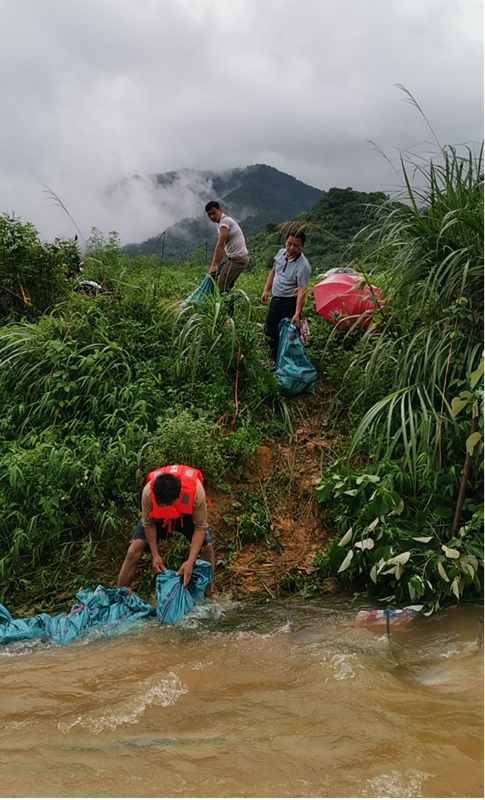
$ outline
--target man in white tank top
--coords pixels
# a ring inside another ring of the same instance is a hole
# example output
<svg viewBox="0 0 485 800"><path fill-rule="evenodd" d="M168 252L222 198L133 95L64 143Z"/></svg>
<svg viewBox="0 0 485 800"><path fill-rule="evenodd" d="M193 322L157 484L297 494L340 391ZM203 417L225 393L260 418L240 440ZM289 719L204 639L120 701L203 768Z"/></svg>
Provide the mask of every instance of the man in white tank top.
<svg viewBox="0 0 485 800"><path fill-rule="evenodd" d="M229 215L224 214L217 201L210 201L204 208L210 220L217 224L218 238L211 265L209 274L215 277L219 265L225 252L228 259L219 275L218 286L221 293L230 291L233 287L236 280L249 264L249 259L243 232L237 223Z"/></svg>

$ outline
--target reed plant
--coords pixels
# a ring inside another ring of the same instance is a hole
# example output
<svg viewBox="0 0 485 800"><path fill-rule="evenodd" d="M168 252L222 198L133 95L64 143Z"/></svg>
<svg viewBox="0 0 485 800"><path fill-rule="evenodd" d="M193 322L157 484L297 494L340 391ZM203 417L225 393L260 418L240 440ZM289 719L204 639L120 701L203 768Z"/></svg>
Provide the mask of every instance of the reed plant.
<svg viewBox="0 0 485 800"><path fill-rule="evenodd" d="M346 405L354 431L346 463L339 462L325 470L317 494L340 537L332 541L325 554L318 554L315 564L323 580L329 576L365 589L366 594L392 604L416 603L430 613L446 602L477 598L483 589L483 152L443 147L436 160L425 161L403 153L400 160L403 194L375 207L376 221L360 233L366 244L365 271L384 291L383 307L367 330L356 339L356 325L346 337L353 346L339 393L341 407ZM335 358L336 332L327 341L326 358Z"/></svg>
<svg viewBox="0 0 485 800"><path fill-rule="evenodd" d="M357 428L352 444L352 450L364 442L372 442L371 450L375 459L403 455L403 465L416 479L418 462L424 454L433 459L437 469L441 469L447 460L446 449L463 448L466 437L451 412L451 401L457 390L478 366L483 350L483 166L482 149L477 157L468 149L462 155L454 148L445 148L436 162L408 164L401 156L402 175L405 191L399 202L393 198L377 208L378 224L366 233L367 242L375 244L372 259L387 297L386 323L379 322L369 328L347 375L350 382L360 375L365 376L361 391L354 401L361 404L367 395L375 398L376 386L384 393L367 410Z"/></svg>

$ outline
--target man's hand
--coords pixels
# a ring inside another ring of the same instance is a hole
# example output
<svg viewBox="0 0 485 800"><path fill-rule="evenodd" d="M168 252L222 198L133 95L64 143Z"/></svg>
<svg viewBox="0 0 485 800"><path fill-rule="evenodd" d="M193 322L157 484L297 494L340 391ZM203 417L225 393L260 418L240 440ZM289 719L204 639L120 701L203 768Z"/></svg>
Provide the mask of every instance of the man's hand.
<svg viewBox="0 0 485 800"><path fill-rule="evenodd" d="M215 276L217 271L217 266L215 266L210 268L209 273L211 276Z"/></svg>
<svg viewBox="0 0 485 800"><path fill-rule="evenodd" d="M162 559L160 555L158 555L153 557L152 564L154 571L159 574L160 573L164 571L165 567Z"/></svg>
<svg viewBox="0 0 485 800"><path fill-rule="evenodd" d="M291 323L300 326L300 314L296 313L295 314L291 320Z"/></svg>
<svg viewBox="0 0 485 800"><path fill-rule="evenodd" d="M190 580L192 575L193 569L193 562L188 560L183 563L179 570L177 571L176 575L179 576L183 574L183 586L186 587Z"/></svg>
<svg viewBox="0 0 485 800"><path fill-rule="evenodd" d="M269 302L268 301L269 292L265 290L262 295L261 298L261 302L264 306L265 305Z"/></svg>

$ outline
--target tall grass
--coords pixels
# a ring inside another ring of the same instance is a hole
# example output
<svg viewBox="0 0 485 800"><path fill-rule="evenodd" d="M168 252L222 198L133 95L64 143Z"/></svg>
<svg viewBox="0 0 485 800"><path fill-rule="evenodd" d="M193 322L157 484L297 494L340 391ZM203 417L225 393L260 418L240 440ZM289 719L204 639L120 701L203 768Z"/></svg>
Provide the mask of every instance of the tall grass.
<svg viewBox="0 0 485 800"><path fill-rule="evenodd" d="M374 243L373 258L387 293L387 324L371 326L365 335L361 349L348 374L350 381L364 368L365 381L358 403L374 392L376 385L387 390L365 413L353 438L352 449L364 441L371 442L375 459L403 453L405 466L416 478L417 464L424 454L433 458L438 469L464 445L463 426L458 425L451 412L451 400L471 372L478 367L483 347L483 150L476 158L469 149L460 155L455 148L445 148L437 162L409 164L401 157L404 191L400 202L393 199L376 209L379 224L366 232L368 243Z"/></svg>
<svg viewBox="0 0 485 800"><path fill-rule="evenodd" d="M257 343L257 327L251 323L253 307L247 294L237 288L230 297L216 295L206 307L181 308L180 302L201 282L201 270L188 268L184 273L161 268L157 258L128 260L117 252L117 240L96 235L89 245L86 275L101 281L106 292L93 299L62 289L60 304L32 320L6 323L0 330L0 599L30 596L34 600L57 593L60 584L80 588L80 581L94 582L109 570L113 553L121 561L122 547L138 514L139 497L146 474L161 463L192 463L203 470L210 485L224 488L227 467L254 451L260 440L259 427L275 432L281 425L273 411L278 389L261 367L264 355ZM235 387L238 370L238 428L232 433L229 426L235 412Z"/></svg>

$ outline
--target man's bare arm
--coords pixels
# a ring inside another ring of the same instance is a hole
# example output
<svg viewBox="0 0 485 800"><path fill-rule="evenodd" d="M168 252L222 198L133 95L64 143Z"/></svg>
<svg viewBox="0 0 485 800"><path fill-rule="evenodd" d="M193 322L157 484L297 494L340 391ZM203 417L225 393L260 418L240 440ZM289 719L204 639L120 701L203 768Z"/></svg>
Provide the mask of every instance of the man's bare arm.
<svg viewBox="0 0 485 800"><path fill-rule="evenodd" d="M304 305L306 299L307 289L306 287L299 287L298 290L297 303L296 310L291 322L300 325L300 318Z"/></svg>
<svg viewBox="0 0 485 800"><path fill-rule="evenodd" d="M155 525L147 527L144 527L145 536L151 552L153 568L157 573L161 573L165 568L163 561L158 552L157 543L157 534Z"/></svg>
<svg viewBox="0 0 485 800"><path fill-rule="evenodd" d="M266 305L268 301L268 297L273 285L275 275L275 271L274 267L273 267L268 277L261 299L262 304Z"/></svg>
<svg viewBox="0 0 485 800"><path fill-rule="evenodd" d="M216 272L218 267L222 260L224 253L224 248L228 235L229 231L227 227L221 227L219 234L218 241L214 253L209 273L213 276Z"/></svg>
<svg viewBox="0 0 485 800"><path fill-rule="evenodd" d="M189 582L192 575L193 568L196 559L203 545L205 537L206 529L204 528L196 528L192 537L190 553L188 558L181 566L176 575L183 575L183 586L185 587Z"/></svg>

